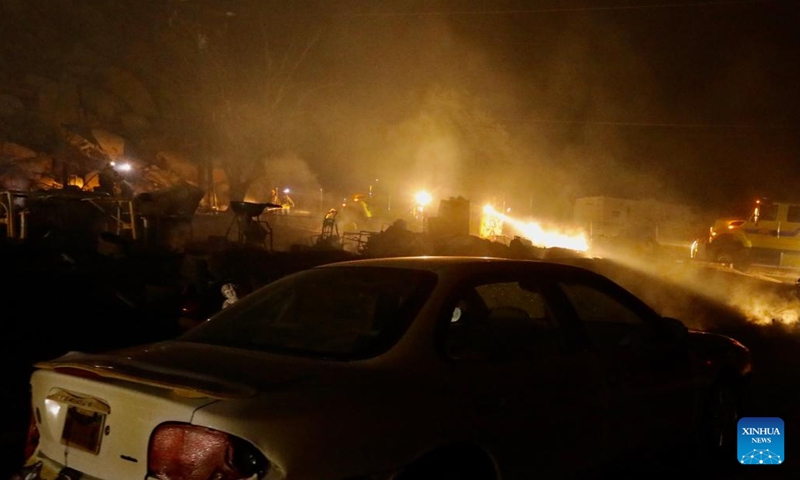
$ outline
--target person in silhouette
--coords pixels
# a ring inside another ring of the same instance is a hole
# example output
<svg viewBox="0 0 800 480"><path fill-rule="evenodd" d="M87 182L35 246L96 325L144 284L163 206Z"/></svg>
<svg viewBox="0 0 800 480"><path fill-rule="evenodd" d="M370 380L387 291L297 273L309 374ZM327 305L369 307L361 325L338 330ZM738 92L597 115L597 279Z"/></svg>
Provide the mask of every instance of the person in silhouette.
<svg viewBox="0 0 800 480"><path fill-rule="evenodd" d="M109 161L100 172L98 176L99 184L99 191L107 194L111 196L115 196L119 193L122 178L113 166Z"/></svg>

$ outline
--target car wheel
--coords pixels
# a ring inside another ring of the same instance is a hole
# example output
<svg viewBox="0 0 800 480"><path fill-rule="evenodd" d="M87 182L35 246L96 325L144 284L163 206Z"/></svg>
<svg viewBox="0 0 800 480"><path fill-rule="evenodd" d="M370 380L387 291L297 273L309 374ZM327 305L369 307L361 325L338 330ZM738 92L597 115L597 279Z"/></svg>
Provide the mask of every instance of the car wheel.
<svg viewBox="0 0 800 480"><path fill-rule="evenodd" d="M727 264L731 265L735 269L744 272L748 270L750 265L749 252L740 246L730 245L726 245L723 247L718 249L714 255L713 260L718 263Z"/></svg>

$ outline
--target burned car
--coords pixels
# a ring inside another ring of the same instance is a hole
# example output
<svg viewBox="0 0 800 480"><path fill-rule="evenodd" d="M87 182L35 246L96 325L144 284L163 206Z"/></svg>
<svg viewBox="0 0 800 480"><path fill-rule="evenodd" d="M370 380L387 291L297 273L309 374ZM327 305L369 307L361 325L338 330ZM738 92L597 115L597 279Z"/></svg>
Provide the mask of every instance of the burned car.
<svg viewBox="0 0 800 480"><path fill-rule="evenodd" d="M680 321L663 317L620 285L586 268L542 261L462 257L410 257L348 261L311 268L267 284L176 339L103 353L71 353L38 364L31 378L32 416L28 446L31 453L19 474L25 478L142 479L308 479L525 478L548 473L558 476L590 471L614 458L660 450L668 445L709 455L734 440L738 409L752 367L749 350L731 337L688 330Z"/></svg>

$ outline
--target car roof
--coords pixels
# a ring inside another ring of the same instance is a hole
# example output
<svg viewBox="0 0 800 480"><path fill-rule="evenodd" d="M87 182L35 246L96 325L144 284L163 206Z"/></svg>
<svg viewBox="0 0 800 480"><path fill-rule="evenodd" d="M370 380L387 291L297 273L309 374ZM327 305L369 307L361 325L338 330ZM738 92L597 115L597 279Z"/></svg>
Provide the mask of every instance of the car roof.
<svg viewBox="0 0 800 480"><path fill-rule="evenodd" d="M370 259L359 259L332 263L319 266L315 268L362 267L387 267L413 269L437 272L449 270L461 270L485 267L505 267L522 266L546 269L555 268L564 270L589 271L589 269L579 266L559 262L535 259L516 259L497 257L459 256L409 256L407 257L385 257Z"/></svg>

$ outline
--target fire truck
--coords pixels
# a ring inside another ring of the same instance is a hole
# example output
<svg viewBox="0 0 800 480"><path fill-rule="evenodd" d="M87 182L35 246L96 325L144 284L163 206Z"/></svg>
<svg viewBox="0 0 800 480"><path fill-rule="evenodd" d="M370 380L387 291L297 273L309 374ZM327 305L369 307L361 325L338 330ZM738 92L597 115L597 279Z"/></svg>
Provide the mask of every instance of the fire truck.
<svg viewBox="0 0 800 480"><path fill-rule="evenodd" d="M725 218L717 219L709 230L708 238L704 242L696 242L692 247L691 253L692 257L731 265L738 270L747 270L755 264L781 267L800 268L800 204L762 200L757 200L749 215L741 218Z"/></svg>

